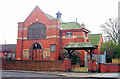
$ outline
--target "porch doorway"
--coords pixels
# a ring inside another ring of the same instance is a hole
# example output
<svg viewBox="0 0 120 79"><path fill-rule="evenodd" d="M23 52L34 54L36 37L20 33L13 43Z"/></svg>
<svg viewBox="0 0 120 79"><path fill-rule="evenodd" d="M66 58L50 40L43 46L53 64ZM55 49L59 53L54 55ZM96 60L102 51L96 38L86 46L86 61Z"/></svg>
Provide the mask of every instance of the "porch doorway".
<svg viewBox="0 0 120 79"><path fill-rule="evenodd" d="M33 60L42 60L43 58L42 52L42 48L40 44L36 43L35 42L32 46L32 48L30 54L30 59Z"/></svg>

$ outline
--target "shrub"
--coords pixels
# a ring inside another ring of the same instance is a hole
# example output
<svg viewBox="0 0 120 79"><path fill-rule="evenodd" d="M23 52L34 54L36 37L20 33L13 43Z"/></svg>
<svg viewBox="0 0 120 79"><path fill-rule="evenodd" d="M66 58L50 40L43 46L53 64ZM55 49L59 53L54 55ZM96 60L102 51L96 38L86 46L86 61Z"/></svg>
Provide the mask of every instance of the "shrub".
<svg viewBox="0 0 120 79"><path fill-rule="evenodd" d="M77 51L74 51L71 55L71 64L74 65L78 64L80 61L80 55L81 53ZM68 53L67 50L63 49L60 53L59 56L59 60L69 59L66 57L68 57Z"/></svg>
<svg viewBox="0 0 120 79"><path fill-rule="evenodd" d="M74 65L80 64L78 63L82 60L80 60L80 55L81 53L77 51L74 51L72 54L71 60L71 64Z"/></svg>

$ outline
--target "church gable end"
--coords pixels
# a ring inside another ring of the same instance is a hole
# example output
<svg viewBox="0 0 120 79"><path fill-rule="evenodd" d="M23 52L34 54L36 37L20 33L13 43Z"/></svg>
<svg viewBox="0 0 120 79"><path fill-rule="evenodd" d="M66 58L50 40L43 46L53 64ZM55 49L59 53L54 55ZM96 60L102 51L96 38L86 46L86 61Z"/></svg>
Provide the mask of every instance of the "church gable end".
<svg viewBox="0 0 120 79"><path fill-rule="evenodd" d="M59 27L56 26L59 26L59 20L58 20L52 16L48 14L47 14L42 11L41 10L37 5L35 8L31 13L26 19L24 22L18 23L18 39L42 39L54 37L57 35L55 34L59 35L59 31ZM22 32L23 29L23 34ZM58 29L56 29L57 27Z"/></svg>
<svg viewBox="0 0 120 79"><path fill-rule="evenodd" d="M37 5L35 8L31 13L26 19L24 22L24 27L26 27L26 28L30 26L28 25L32 25L31 24L36 22L40 22L46 25L47 26L49 26L50 20L50 19L47 14L46 14L42 11L41 10Z"/></svg>

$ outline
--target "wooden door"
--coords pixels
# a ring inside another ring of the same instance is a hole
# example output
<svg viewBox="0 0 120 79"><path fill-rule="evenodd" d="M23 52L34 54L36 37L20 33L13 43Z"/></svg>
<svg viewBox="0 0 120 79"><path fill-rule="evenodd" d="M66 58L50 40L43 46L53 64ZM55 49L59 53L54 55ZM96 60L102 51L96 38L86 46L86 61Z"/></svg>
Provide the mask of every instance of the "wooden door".
<svg viewBox="0 0 120 79"><path fill-rule="evenodd" d="M36 60L36 53L34 49L33 52L33 60Z"/></svg>
<svg viewBox="0 0 120 79"><path fill-rule="evenodd" d="M41 49L37 49L37 60L42 60L42 50Z"/></svg>
<svg viewBox="0 0 120 79"><path fill-rule="evenodd" d="M33 50L33 60L42 60L42 50L40 49L35 49L37 50Z"/></svg>
<svg viewBox="0 0 120 79"><path fill-rule="evenodd" d="M42 50L40 49L39 51L40 55L39 53L40 59L41 61L42 59Z"/></svg>
<svg viewBox="0 0 120 79"><path fill-rule="evenodd" d="M37 52L37 59L38 61L40 57L39 52L40 54L39 50L38 48L36 54Z"/></svg>

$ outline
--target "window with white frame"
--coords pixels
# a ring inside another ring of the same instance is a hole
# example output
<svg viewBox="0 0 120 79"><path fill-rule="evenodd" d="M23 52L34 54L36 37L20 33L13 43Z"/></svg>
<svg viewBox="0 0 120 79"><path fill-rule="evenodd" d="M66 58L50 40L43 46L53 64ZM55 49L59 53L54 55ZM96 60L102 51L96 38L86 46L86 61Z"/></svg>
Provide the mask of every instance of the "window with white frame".
<svg viewBox="0 0 120 79"><path fill-rule="evenodd" d="M66 36L69 37L73 36L72 32L66 32Z"/></svg>

